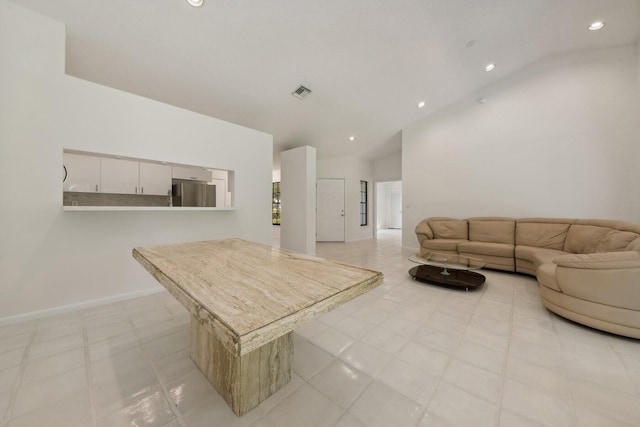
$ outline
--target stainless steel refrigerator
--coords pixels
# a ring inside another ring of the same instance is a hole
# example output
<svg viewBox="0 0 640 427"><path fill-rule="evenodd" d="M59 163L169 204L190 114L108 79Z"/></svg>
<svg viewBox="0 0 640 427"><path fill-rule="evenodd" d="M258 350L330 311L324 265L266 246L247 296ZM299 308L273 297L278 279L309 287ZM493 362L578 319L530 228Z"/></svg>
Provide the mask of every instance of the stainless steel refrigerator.
<svg viewBox="0 0 640 427"><path fill-rule="evenodd" d="M199 182L174 182L172 186L172 200L173 206L204 207L216 207L216 187L217 186Z"/></svg>

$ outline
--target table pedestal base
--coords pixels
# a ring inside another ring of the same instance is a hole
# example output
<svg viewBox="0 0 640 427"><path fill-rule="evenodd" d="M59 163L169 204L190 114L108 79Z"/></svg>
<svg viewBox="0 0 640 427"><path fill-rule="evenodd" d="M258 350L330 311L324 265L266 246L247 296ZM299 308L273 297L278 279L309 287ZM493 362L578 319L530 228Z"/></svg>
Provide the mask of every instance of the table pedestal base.
<svg viewBox="0 0 640 427"><path fill-rule="evenodd" d="M252 409L291 380L291 365L293 358L293 346L292 331L242 356L230 352L218 338L202 325L198 319L192 316L191 321L191 356L193 360L209 381L232 409L236 415L240 416Z"/></svg>

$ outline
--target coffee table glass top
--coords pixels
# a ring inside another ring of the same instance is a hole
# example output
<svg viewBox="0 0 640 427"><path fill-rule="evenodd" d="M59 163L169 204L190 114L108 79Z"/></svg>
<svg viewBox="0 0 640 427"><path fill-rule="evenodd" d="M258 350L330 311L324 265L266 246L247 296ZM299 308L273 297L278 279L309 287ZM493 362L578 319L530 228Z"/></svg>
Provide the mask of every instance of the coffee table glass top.
<svg viewBox="0 0 640 427"><path fill-rule="evenodd" d="M424 282L451 287L463 288L468 291L471 288L477 288L483 285L486 278L481 274L471 270L475 270L480 269L487 264L481 259L454 254L431 252L422 256L416 254L409 257L409 260L420 265L412 268L409 271L410 276L419 281Z"/></svg>
<svg viewBox="0 0 640 427"><path fill-rule="evenodd" d="M435 266L438 267L449 268L457 270L477 270L486 266L486 262L481 259L455 254L434 252L430 252L422 256L418 254L411 255L408 260L418 264Z"/></svg>

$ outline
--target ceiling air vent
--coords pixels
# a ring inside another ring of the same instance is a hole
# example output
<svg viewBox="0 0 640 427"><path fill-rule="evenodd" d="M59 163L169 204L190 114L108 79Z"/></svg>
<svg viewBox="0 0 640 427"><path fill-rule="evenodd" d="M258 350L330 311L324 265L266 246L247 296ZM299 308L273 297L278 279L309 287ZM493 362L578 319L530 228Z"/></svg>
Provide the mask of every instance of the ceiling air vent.
<svg viewBox="0 0 640 427"><path fill-rule="evenodd" d="M311 92L311 90L301 85L296 89L296 90L292 92L292 95L300 99L305 99Z"/></svg>

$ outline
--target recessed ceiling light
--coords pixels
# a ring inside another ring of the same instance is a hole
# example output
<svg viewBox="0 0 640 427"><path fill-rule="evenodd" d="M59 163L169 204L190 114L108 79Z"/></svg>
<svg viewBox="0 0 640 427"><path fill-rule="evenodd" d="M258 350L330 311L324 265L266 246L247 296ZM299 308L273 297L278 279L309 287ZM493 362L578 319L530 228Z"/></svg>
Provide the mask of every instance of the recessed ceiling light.
<svg viewBox="0 0 640 427"><path fill-rule="evenodd" d="M600 21L596 21L596 22L591 23L588 28L588 30L592 31L596 31L601 29L605 26L604 22Z"/></svg>
<svg viewBox="0 0 640 427"><path fill-rule="evenodd" d="M488 72L489 72L495 69L496 65L495 63L491 63L485 66L485 71Z"/></svg>
<svg viewBox="0 0 640 427"><path fill-rule="evenodd" d="M417 105L418 108L424 108L426 106L426 102L424 101L420 101Z"/></svg>
<svg viewBox="0 0 640 427"><path fill-rule="evenodd" d="M187 0L188 4L194 7L199 7L203 5L204 1L205 0Z"/></svg>
<svg viewBox="0 0 640 427"><path fill-rule="evenodd" d="M349 141L354 141L355 140L355 136L350 136L349 139Z"/></svg>

